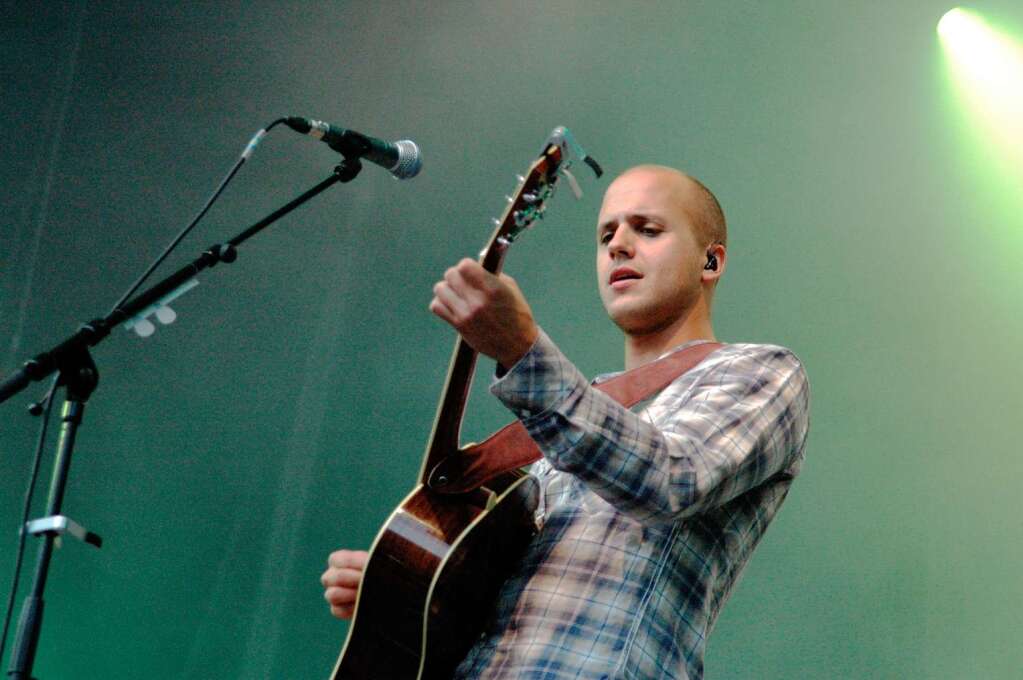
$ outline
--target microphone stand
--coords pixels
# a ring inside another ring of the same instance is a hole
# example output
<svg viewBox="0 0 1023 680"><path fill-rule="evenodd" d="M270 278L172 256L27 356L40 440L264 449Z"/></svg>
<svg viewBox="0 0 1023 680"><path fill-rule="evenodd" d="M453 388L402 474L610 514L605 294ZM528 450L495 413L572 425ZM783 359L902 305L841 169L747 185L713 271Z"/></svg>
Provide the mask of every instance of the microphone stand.
<svg viewBox="0 0 1023 680"><path fill-rule="evenodd" d="M85 404L99 383L99 372L88 350L108 336L113 328L155 305L190 281L197 273L221 262L232 263L237 257L236 247L296 208L336 183L351 182L363 168L358 156L346 156L329 177L224 243L211 246L190 263L117 308L105 317L83 324L78 331L53 348L34 357L0 383L0 404L20 392L32 382L42 380L55 372L59 373L59 385L65 386L66 396L62 412L62 423L47 504L46 516L30 521L22 530L42 537L31 592L23 602L8 674L14 680L35 680L31 674L40 633L44 601L43 597L55 540L65 533L100 548L103 540L67 517L60 515L78 428L82 421Z"/></svg>

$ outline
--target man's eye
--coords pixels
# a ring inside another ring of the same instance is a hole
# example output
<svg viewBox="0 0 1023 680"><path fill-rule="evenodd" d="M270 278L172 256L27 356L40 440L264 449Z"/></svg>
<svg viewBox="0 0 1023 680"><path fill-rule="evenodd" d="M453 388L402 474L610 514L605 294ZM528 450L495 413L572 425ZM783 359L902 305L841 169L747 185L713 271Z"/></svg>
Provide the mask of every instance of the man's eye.
<svg viewBox="0 0 1023 680"><path fill-rule="evenodd" d="M599 242L606 245L611 240L612 236L611 232L606 232L600 236Z"/></svg>
<svg viewBox="0 0 1023 680"><path fill-rule="evenodd" d="M641 234L649 236L654 236L660 233L660 230L654 227L642 226L637 229Z"/></svg>

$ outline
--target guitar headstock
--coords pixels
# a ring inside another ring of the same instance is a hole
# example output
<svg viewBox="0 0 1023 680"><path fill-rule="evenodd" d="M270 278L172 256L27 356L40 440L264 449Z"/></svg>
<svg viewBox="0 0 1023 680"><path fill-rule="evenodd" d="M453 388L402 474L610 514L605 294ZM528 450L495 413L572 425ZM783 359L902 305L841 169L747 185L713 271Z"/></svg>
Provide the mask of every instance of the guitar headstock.
<svg viewBox="0 0 1023 680"><path fill-rule="evenodd" d="M543 219L549 199L553 196L557 183L562 176L567 178L577 199L582 196L577 182L569 170L573 154L578 156L593 169L598 178L602 173L600 166L582 150L566 128L559 126L552 131L541 154L530 166L526 174L518 176L519 183L514 193L506 197L507 205L501 217L493 220L496 228L487 245L480 254L480 262L486 270L496 274L500 269L504 254L513 241L525 230L533 226L537 220Z"/></svg>

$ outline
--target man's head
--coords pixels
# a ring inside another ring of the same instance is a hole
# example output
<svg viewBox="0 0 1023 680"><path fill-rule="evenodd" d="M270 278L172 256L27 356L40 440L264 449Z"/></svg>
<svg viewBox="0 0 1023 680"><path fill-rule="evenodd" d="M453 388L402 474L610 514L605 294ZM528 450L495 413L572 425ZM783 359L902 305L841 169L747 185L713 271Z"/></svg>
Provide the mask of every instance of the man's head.
<svg viewBox="0 0 1023 680"><path fill-rule="evenodd" d="M600 295L610 317L628 335L646 335L683 323L694 316L705 316L708 322L714 287L725 269L726 223L719 204L711 192L700 182L677 170L662 166L644 165L629 169L613 181L606 191L597 224L597 272Z"/></svg>

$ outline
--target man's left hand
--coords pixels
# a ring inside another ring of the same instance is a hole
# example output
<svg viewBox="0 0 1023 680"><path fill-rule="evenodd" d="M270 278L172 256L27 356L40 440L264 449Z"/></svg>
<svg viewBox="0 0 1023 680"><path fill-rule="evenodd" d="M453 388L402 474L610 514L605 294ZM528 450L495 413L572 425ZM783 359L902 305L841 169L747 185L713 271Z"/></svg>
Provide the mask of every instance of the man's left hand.
<svg viewBox="0 0 1023 680"><path fill-rule="evenodd" d="M434 297L429 306L431 311L454 327L468 344L478 351L496 360L504 369L510 369L533 345L539 332L528 304L514 280L505 274L495 275L488 272L477 262L467 258L445 272L444 278L433 287Z"/></svg>

